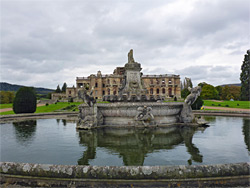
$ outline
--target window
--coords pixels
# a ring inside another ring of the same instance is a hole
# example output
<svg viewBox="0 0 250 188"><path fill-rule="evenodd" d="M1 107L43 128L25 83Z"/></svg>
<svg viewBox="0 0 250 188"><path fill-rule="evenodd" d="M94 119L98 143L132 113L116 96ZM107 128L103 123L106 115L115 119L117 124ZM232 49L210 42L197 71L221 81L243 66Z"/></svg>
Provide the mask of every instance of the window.
<svg viewBox="0 0 250 188"><path fill-rule="evenodd" d="M163 95L164 94L166 93L165 88L162 89L162 90Z"/></svg>
<svg viewBox="0 0 250 188"><path fill-rule="evenodd" d="M71 94L71 91L69 91L69 94Z"/></svg>
<svg viewBox="0 0 250 188"><path fill-rule="evenodd" d="M113 94L116 95L116 90L115 91L114 89Z"/></svg>
<svg viewBox="0 0 250 188"><path fill-rule="evenodd" d="M110 95L110 89L108 87L108 95Z"/></svg>
<svg viewBox="0 0 250 188"><path fill-rule="evenodd" d="M156 83L159 84L159 80L157 79L156 78Z"/></svg>
<svg viewBox="0 0 250 188"><path fill-rule="evenodd" d="M165 80L163 78L162 80L162 84L165 84Z"/></svg>
<svg viewBox="0 0 250 188"><path fill-rule="evenodd" d="M150 89L150 94L153 94L153 88Z"/></svg>
<svg viewBox="0 0 250 188"><path fill-rule="evenodd" d="M153 79L150 79L150 84L153 84Z"/></svg>
<svg viewBox="0 0 250 188"><path fill-rule="evenodd" d="M105 95L105 90L103 90L102 94Z"/></svg>
<svg viewBox="0 0 250 188"><path fill-rule="evenodd" d="M96 87L98 87L98 83L96 81L95 86Z"/></svg>
<svg viewBox="0 0 250 188"><path fill-rule="evenodd" d="M169 84L172 84L172 80L169 80Z"/></svg>
<svg viewBox="0 0 250 188"><path fill-rule="evenodd" d="M103 82L102 87L105 87L105 84Z"/></svg>
<svg viewBox="0 0 250 188"><path fill-rule="evenodd" d="M159 89L156 90L157 94L159 94Z"/></svg>
<svg viewBox="0 0 250 188"><path fill-rule="evenodd" d="M169 96L172 97L172 88L170 88L168 89L169 93Z"/></svg>

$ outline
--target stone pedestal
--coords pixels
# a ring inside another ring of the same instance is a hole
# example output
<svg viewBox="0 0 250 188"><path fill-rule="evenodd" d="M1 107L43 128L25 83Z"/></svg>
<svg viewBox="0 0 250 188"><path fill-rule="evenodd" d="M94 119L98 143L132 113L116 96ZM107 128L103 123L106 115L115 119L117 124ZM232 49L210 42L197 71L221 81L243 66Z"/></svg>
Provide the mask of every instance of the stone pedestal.
<svg viewBox="0 0 250 188"><path fill-rule="evenodd" d="M191 106L186 103L183 103L183 107L180 115L180 122L183 123L191 123L193 122L195 117L194 116L192 112L192 110Z"/></svg>
<svg viewBox="0 0 250 188"><path fill-rule="evenodd" d="M83 104L79 106L79 116L76 129L90 129L95 128L103 124L103 117L100 111L98 111L97 105L89 106Z"/></svg>

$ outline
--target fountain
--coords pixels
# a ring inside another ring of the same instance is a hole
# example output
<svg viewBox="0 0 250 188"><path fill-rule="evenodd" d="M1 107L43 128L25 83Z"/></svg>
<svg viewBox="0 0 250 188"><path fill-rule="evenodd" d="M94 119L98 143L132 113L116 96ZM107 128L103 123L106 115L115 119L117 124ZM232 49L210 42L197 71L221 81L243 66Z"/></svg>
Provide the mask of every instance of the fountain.
<svg viewBox="0 0 250 188"><path fill-rule="evenodd" d="M146 127L151 126L167 126L175 124L182 125L198 125L192 113L191 105L195 102L201 91L201 87L200 86L190 89L191 94L186 98L185 102L162 102L162 100L153 95L147 98L147 91L144 86L141 76L141 64L134 61L132 49L128 54L128 61L125 65L125 72L122 86L120 87L118 96L112 95L107 95L103 97L103 101L109 101L112 103L96 103L96 102L92 95L94 87L88 95L86 88L81 88L78 93L78 96L86 103L79 106L79 120L77 124L77 129L89 129L106 126L118 127L141 126Z"/></svg>

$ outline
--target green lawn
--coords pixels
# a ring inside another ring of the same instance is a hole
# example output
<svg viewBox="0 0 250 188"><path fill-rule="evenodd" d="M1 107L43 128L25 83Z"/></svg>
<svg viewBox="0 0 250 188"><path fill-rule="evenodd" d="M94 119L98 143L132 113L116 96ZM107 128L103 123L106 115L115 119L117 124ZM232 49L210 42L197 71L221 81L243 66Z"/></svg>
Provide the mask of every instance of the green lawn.
<svg viewBox="0 0 250 188"><path fill-rule="evenodd" d="M12 108L12 103L8 104L0 104L0 109L7 108Z"/></svg>
<svg viewBox="0 0 250 188"><path fill-rule="evenodd" d="M250 101L224 101L222 102L218 101L204 100L204 104L202 105L207 106L222 107L237 108L250 109Z"/></svg>
<svg viewBox="0 0 250 188"><path fill-rule="evenodd" d="M72 103L64 102L59 102L56 104L51 104L47 106L43 106L37 107L35 114L36 113L41 113L52 112L62 110L71 111L75 110L73 111L78 111L78 105L82 104L80 103L82 102L70 102ZM12 111L8 111L6 112L1 112L0 115L5 115L14 114L14 112Z"/></svg>

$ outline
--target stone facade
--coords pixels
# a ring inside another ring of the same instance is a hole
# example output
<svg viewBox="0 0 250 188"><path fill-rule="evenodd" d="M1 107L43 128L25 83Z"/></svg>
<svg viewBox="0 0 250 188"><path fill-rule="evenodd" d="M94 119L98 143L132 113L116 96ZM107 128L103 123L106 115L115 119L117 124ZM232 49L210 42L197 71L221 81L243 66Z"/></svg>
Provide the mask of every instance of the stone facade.
<svg viewBox="0 0 250 188"><path fill-rule="evenodd" d="M142 89L142 84L144 90L145 88L145 93L148 98L152 95L165 100L170 100L174 98L179 99L181 98L181 85L180 76L171 74L157 75L144 75L140 72L141 68L139 63L135 62L133 58L133 50L128 55L130 59L127 64L123 67L116 67L112 74L104 75L99 70L96 74L92 74L87 77L76 77L76 87L66 88L66 98L73 98L78 99L78 90L83 87L90 91L93 87L94 89L92 96L96 99L102 100L104 95L109 95L118 96L119 92L123 85L126 77L131 77L130 74L133 74L133 70L130 71L130 65L138 65L140 75L134 75L139 76L142 81L138 87ZM133 84L132 80L130 85Z"/></svg>

